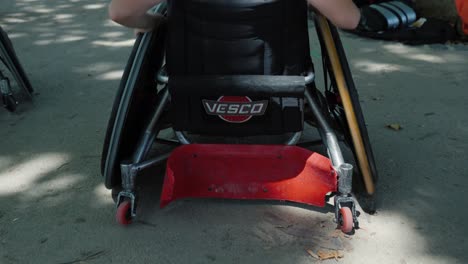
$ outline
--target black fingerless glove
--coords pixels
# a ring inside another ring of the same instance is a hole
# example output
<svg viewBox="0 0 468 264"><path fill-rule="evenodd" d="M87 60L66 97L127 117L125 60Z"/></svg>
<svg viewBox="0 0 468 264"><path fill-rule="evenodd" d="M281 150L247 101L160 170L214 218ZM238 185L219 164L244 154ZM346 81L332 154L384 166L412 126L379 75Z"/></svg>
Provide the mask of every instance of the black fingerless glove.
<svg viewBox="0 0 468 264"><path fill-rule="evenodd" d="M372 8L365 6L360 9L361 13L361 17L357 28L358 31L369 31L376 32L385 30L387 26L387 22L385 20L377 11Z"/></svg>

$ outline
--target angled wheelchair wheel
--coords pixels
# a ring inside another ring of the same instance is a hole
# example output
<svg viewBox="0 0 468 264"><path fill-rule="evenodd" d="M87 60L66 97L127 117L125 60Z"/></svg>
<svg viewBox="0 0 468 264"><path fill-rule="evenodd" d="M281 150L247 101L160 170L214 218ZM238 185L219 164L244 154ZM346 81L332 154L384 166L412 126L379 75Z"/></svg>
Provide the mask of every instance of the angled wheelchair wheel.
<svg viewBox="0 0 468 264"><path fill-rule="evenodd" d="M0 60L11 73L14 78L16 82L27 94L30 99L32 98L31 95L33 93L33 89L31 84L17 56L12 43L5 31L0 27Z"/></svg>
<svg viewBox="0 0 468 264"><path fill-rule="evenodd" d="M102 151L101 162L101 172L104 178L105 186L110 189L120 187L121 181L120 165L122 161L130 160L135 151L138 142L143 133L145 128L156 108L159 94L155 76L162 66L164 58L164 47L165 25L163 22L159 27L152 32L138 35L124 71L122 79L115 98L108 124Z"/></svg>
<svg viewBox="0 0 468 264"><path fill-rule="evenodd" d="M364 194L366 198L366 209L370 212L375 211L375 186L377 179L377 171L373 154L363 114L360 105L358 95L347 60L337 29L333 26L322 16L319 15L316 18L316 28L322 48L322 54L325 77L325 88L323 99L333 119L335 125L341 132L347 145L351 148L359 169L358 177L353 177L354 190L359 194ZM331 81L328 85L328 77Z"/></svg>

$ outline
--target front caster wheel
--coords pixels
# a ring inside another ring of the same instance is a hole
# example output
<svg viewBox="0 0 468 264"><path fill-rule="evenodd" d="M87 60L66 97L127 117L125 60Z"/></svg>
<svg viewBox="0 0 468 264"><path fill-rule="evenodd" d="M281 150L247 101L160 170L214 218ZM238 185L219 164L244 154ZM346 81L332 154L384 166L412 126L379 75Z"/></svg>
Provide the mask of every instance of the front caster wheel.
<svg viewBox="0 0 468 264"><path fill-rule="evenodd" d="M130 201L124 201L118 206L117 210L116 217L117 222L121 225L126 226L132 223L132 215L131 210L132 210Z"/></svg>
<svg viewBox="0 0 468 264"><path fill-rule="evenodd" d="M354 224L352 212L350 208L348 207L341 207L339 213L339 226L343 233L349 234L350 233L353 231L353 226Z"/></svg>

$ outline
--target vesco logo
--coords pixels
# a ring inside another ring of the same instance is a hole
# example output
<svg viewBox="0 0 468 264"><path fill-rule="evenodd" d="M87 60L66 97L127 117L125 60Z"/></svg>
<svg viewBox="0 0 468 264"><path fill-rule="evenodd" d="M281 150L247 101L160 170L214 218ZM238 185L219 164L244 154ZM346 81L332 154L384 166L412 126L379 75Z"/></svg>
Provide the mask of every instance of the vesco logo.
<svg viewBox="0 0 468 264"><path fill-rule="evenodd" d="M217 115L223 120L227 122L234 123L243 123L248 121L254 116L260 116L264 115L268 105L268 101L259 101L253 102L249 97L245 96L221 96L217 101L207 100L203 100L203 105L207 114L212 115Z"/></svg>

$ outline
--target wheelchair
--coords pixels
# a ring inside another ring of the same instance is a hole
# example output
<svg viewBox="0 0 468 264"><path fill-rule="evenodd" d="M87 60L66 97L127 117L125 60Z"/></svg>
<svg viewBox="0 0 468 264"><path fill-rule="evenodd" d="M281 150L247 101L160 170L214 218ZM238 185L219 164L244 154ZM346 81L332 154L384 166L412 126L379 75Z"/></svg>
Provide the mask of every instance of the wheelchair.
<svg viewBox="0 0 468 264"><path fill-rule="evenodd" d="M137 214L138 197L135 184L139 175L155 166L166 166L160 203L162 208L176 199L189 198L254 199L287 201L323 207L329 199L334 205L335 221L343 232L350 233L359 228L356 197L374 201L377 173L372 151L354 83L338 31L325 17L316 12L312 19L319 39L325 83L319 87L310 55L309 38L309 15L306 1L296 0L202 1L198 0L182 1L168 0L152 10L162 15L161 23L151 32L138 35L128 61L112 108L104 143L101 162L101 170L106 187L111 190L117 205L116 220L123 225L129 225ZM320 139L308 141L301 140L305 130L315 128ZM342 150L343 145L351 150L355 158L357 166L345 161ZM281 142L258 143L262 137L280 136ZM326 147L326 154L320 154L307 148L318 145ZM170 146L170 151L154 154L165 145ZM242 139L256 137L255 142L244 143ZM368 211L375 210L375 203L371 202Z"/></svg>
<svg viewBox="0 0 468 264"><path fill-rule="evenodd" d="M0 27L0 61L5 67L7 71L11 73L11 75L16 82L19 87L26 95L27 99L32 100L33 89L31 84L14 50L13 45L6 32ZM0 67L0 93L4 107L10 112L14 112L17 108L18 102L14 94L10 80Z"/></svg>

